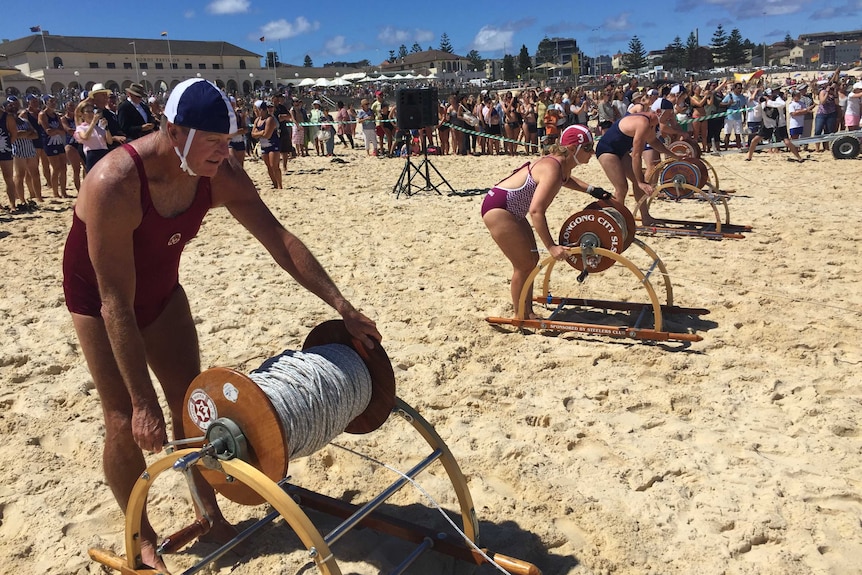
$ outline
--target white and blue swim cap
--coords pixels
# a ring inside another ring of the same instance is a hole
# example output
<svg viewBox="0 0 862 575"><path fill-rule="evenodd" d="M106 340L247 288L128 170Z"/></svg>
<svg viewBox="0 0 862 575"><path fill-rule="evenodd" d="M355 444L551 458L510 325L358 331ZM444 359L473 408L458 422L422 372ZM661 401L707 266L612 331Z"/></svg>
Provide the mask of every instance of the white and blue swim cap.
<svg viewBox="0 0 862 575"><path fill-rule="evenodd" d="M234 109L224 92L211 82L200 78L193 78L180 83L172 91L165 106L164 114L168 121L176 125L189 128L189 134L183 152L176 147L173 148L181 161L180 167L191 176L196 175L187 164L186 158L196 130L224 134L234 134L238 129Z"/></svg>

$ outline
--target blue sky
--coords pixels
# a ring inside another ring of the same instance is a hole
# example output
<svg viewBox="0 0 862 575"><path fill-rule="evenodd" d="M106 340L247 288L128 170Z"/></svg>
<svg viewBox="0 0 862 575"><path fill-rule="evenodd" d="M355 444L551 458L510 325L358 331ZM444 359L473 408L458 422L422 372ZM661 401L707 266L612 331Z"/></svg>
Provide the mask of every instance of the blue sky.
<svg viewBox="0 0 862 575"><path fill-rule="evenodd" d="M12 39L30 34L29 27L38 25L52 34L159 38L162 31L167 31L171 39L226 41L258 53L276 49L282 62L300 65L308 54L315 66L334 61L354 61L365 59L376 65L404 43L409 50L415 41L424 49L439 46L441 34L446 33L456 53L463 55L475 48L483 58L501 57L505 53L517 54L524 44L532 56L542 37L573 37L588 56L626 51L630 39L637 34L647 50L662 49L678 36L684 41L697 28L701 44L708 44L719 23L728 31L738 27L743 37L756 43L780 41L788 34L795 38L801 33L862 30L862 0L671 0L661 4L665 12L658 13L653 2L618 1L607 5L600 1L574 2L510 3L513 7L533 6L534 15L505 10L508 2L476 3L419 2L301 3L267 0L202 0L187 2L152 0L142 3L124 2L96 3L85 1L69 4L50 1L40 5L40 10L18 13L0 22L0 38Z"/></svg>

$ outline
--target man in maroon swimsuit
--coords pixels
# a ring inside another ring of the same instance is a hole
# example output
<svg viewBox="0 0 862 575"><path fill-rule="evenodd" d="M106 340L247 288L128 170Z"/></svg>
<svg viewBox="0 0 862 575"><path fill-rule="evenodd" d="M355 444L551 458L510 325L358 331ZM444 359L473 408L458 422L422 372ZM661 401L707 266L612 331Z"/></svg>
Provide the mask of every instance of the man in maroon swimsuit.
<svg viewBox="0 0 862 575"><path fill-rule="evenodd" d="M185 391L201 370L197 335L186 294L178 282L179 257L186 242L194 237L209 207L223 206L269 250L278 264L307 289L339 312L351 334L372 348L381 337L373 321L352 307L304 244L281 225L263 203L251 180L238 164L228 160L228 143L237 128L231 103L215 85L199 78L179 83L168 100L162 129L110 153L87 175L79 194L64 255L64 293L81 346L102 403L106 431L103 460L107 481L122 509L126 509L133 485L146 466L142 451L158 452L167 441L166 424L148 368L157 376L168 404L175 438L182 437L182 410ZM213 492L200 477L196 478L204 509L197 510L211 522L210 537L224 541L236 534L218 509ZM153 568L167 570L162 560L155 552L156 533L146 520L142 528L142 561Z"/></svg>

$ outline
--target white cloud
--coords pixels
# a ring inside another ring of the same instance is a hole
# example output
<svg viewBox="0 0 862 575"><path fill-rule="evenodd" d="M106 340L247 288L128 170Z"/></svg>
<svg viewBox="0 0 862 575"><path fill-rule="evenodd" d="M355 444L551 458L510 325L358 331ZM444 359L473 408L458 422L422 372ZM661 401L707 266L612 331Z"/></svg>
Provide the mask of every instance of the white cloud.
<svg viewBox="0 0 862 575"><path fill-rule="evenodd" d="M184 17L188 19L194 18L195 14L194 10L188 10L184 13Z"/></svg>
<svg viewBox="0 0 862 575"><path fill-rule="evenodd" d="M377 38L380 42L390 44L397 43L399 44L408 42L411 36L410 32L407 30L398 29L388 26L379 31Z"/></svg>
<svg viewBox="0 0 862 575"><path fill-rule="evenodd" d="M327 40L324 44L324 49L326 53L334 55L341 55L350 53L356 51L355 47L346 44L344 35L339 35Z"/></svg>
<svg viewBox="0 0 862 575"><path fill-rule="evenodd" d="M479 30L474 38L472 45L475 50L482 52L492 52L506 50L510 52L514 49L513 42L514 30L506 30L485 26Z"/></svg>
<svg viewBox="0 0 862 575"><path fill-rule="evenodd" d="M381 43L389 45L395 44L396 45L404 44L409 47L414 43L425 43L434 40L434 34L431 30L417 29L412 30L395 28L391 26L386 26L380 30L377 36L377 40Z"/></svg>
<svg viewBox="0 0 862 575"><path fill-rule="evenodd" d="M290 38L319 29L320 23L316 21L312 22L305 18L300 16L293 22L289 22L284 19L269 22L262 27L260 35L264 36L268 39L276 40Z"/></svg>
<svg viewBox="0 0 862 575"><path fill-rule="evenodd" d="M606 19L601 27L606 30L625 30L630 28L629 17L631 13L624 12L615 17Z"/></svg>
<svg viewBox="0 0 862 575"><path fill-rule="evenodd" d="M207 11L214 14L230 14L243 13L247 12L250 6L250 0L215 0L207 6Z"/></svg>
<svg viewBox="0 0 862 575"><path fill-rule="evenodd" d="M416 29L414 39L417 42L423 43L428 42L434 40L435 37L433 32L429 30Z"/></svg>

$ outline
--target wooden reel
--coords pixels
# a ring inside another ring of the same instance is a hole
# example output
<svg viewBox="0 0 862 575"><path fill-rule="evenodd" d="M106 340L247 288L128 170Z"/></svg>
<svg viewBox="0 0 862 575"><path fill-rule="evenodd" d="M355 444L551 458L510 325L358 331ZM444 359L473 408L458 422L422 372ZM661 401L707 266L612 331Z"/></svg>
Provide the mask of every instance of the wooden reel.
<svg viewBox="0 0 862 575"><path fill-rule="evenodd" d="M372 391L369 406L349 424L346 430L351 433L366 433L378 429L394 414L411 425L432 451L385 490L361 507L289 484L286 474L289 457L282 424L270 401L250 378L233 370L222 368L208 370L195 379L186 397L187 410L183 423L186 434L195 436L223 425L228 418L244 436L243 456L223 459L192 449L185 449L171 453L150 465L134 485L125 514L125 558L97 547L88 551L91 558L126 575L157 575L157 571L141 566L141 527L149 491L160 474L173 468L187 469L186 464L195 466L220 493L235 502L249 505L266 502L274 509L188 571L196 572L280 516L297 535L322 575L340 575L341 571L330 547L355 526L366 527L416 544L416 548L399 566L405 569L427 550L433 549L462 561L481 565L490 559L511 573L519 575L542 575L537 567L527 562L479 548L479 525L466 479L452 453L431 425L409 405L395 396L394 374L386 353L379 344L369 351L351 337L341 321L330 321L315 327L304 342L303 349L334 343L351 346L362 358L371 373ZM450 481L458 502L464 539L383 514L376 509L436 461L441 464ZM199 520L161 542L165 553L174 552L209 528L207 520ZM344 519L332 532L324 537L305 514L304 507Z"/></svg>
<svg viewBox="0 0 862 575"><path fill-rule="evenodd" d="M558 243L563 246L588 246L604 248L618 254L626 250L634 241L635 220L630 211L622 204L612 199L591 202L585 209L570 216L564 223L560 231ZM565 259L569 264L580 271L596 273L606 270L614 264L614 260L597 254L583 254L582 258L572 254Z"/></svg>
<svg viewBox="0 0 862 575"><path fill-rule="evenodd" d="M646 181L654 186L661 187L664 194L671 199L677 200L691 197L698 190L705 186L709 179L709 174L705 163L699 159L689 158L682 160L674 158L655 164L645 176Z"/></svg>
<svg viewBox="0 0 862 575"><path fill-rule="evenodd" d="M659 218L657 223L648 227L638 227L638 231L644 233L665 233L673 235L687 235L705 237L713 239L732 238L740 239L744 237L741 232L751 231L751 227L731 224L727 193L719 192L717 174L712 166L703 159L691 158L680 159L673 157L654 165L645 173L645 180L654 187L652 194L643 196L638 202L634 213L638 213L643 205L650 206L655 199L668 199L676 201L687 199L699 200L708 203L712 212L712 221L706 222Z"/></svg>
<svg viewBox="0 0 862 575"><path fill-rule="evenodd" d="M268 397L248 376L228 368L213 368L202 373L193 382L186 394L186 409L183 414L183 430L187 437L195 437L205 433L212 422L219 418L228 418L239 426L248 443L246 462L257 468L273 481L278 481L287 476L289 453L289 440L277 413ZM371 400L366 410L351 422L344 431L360 435L375 430L385 422L395 403L395 378L389 359L380 344L369 350L349 335L343 322L334 320L320 324L308 334L302 349L330 344L341 344L350 347L359 354L369 371L372 382ZM218 492L236 503L254 506L263 502L260 496L243 484L228 480L223 473L214 470L202 469L203 475Z"/></svg>
<svg viewBox="0 0 862 575"><path fill-rule="evenodd" d="M551 255L540 262L527 279L521 291L515 318L487 317L487 323L550 331L586 333L614 337L664 341L700 341L702 336L691 333L668 332L663 329L663 316L668 313L699 315L709 313L707 309L678 307L673 304L673 290L665 264L649 246L634 237L635 221L630 211L621 204L612 199L595 202L568 218L561 229L559 243L567 249L566 263L582 272L578 279L580 283L587 275L608 269L615 263L620 263L636 277L638 284L646 290L649 303L635 303L627 301L592 300L581 298L552 296L549 282L557 261ZM632 326L616 326L568 321L557 317L565 306L641 313ZM646 274L621 252L633 244L641 248L652 261ZM533 319L526 316L532 302L558 306L549 319ZM655 269L659 270L666 295L666 303L662 303L650 277ZM528 299L536 278L544 270L541 295ZM640 322L648 315L651 311L653 327L644 327Z"/></svg>

